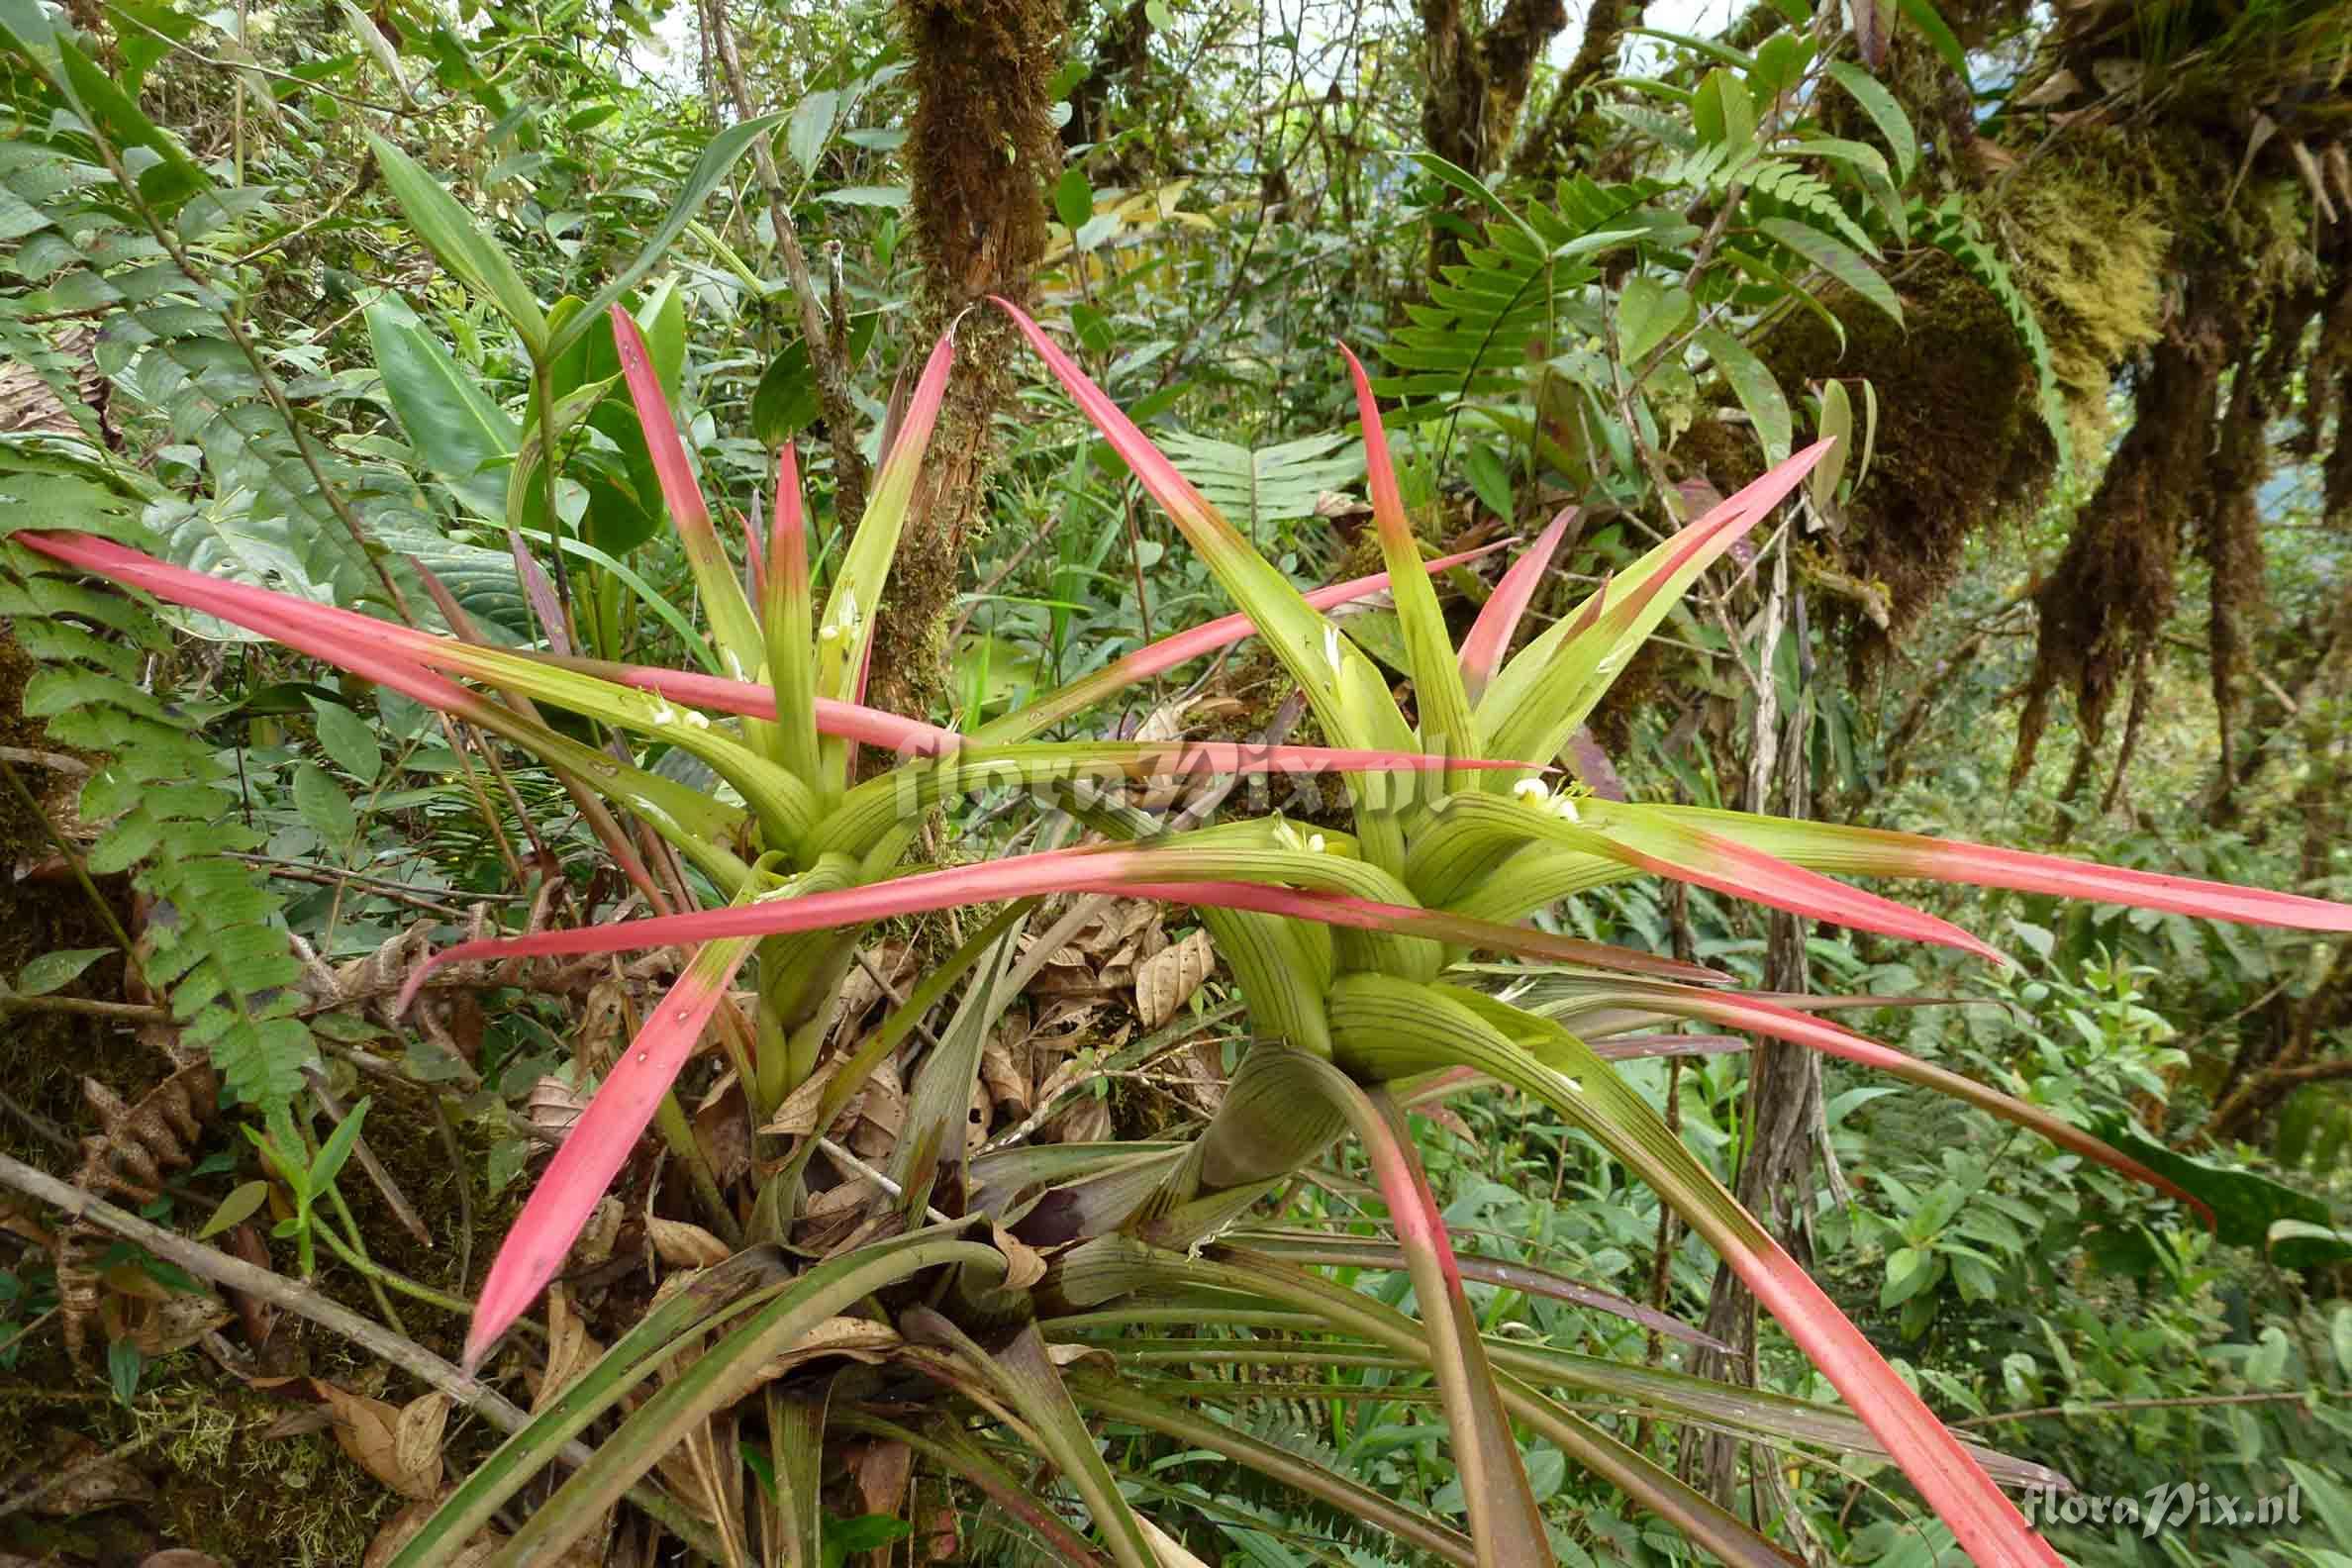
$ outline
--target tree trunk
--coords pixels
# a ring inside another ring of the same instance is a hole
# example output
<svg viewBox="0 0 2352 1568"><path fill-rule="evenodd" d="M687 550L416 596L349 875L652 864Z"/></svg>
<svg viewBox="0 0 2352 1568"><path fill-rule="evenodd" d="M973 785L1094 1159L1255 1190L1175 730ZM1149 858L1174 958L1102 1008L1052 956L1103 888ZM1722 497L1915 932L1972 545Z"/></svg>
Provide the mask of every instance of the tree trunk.
<svg viewBox="0 0 2352 1568"><path fill-rule="evenodd" d="M1423 138L1430 150L1476 175L1497 167L1511 144L1544 47L1567 23L1564 0L1509 0L1495 21L1474 38L1468 8L1461 0L1419 0L1424 35ZM1459 256L1460 239L1447 225L1436 225L1431 234L1431 270Z"/></svg>
<svg viewBox="0 0 2352 1568"><path fill-rule="evenodd" d="M931 711L943 688L945 618L967 550L982 528L992 422L1011 385L1017 339L1003 316L982 302L992 293L1022 300L1046 239L1044 194L1061 163L1047 93L1065 23L1060 5L1049 0L906 0L902 7L919 94L909 142L914 215L926 267L919 345L951 327L958 339L955 368L879 614L867 700L889 710L919 716Z"/></svg>

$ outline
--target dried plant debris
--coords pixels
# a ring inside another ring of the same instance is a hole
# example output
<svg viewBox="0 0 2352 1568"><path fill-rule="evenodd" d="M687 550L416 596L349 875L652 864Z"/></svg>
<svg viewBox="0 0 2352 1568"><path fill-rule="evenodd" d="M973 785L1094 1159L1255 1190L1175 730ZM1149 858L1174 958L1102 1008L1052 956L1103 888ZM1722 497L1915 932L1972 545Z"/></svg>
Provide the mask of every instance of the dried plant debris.
<svg viewBox="0 0 2352 1568"><path fill-rule="evenodd" d="M205 1126L216 1115L220 1080L209 1063L197 1062L181 1068L132 1104L94 1078L83 1078L82 1093L101 1129L81 1140L83 1159L73 1185L95 1196L144 1204L159 1197L167 1172L188 1169ZM112 1243L95 1225L75 1220L59 1232L53 1251L63 1336L76 1361L86 1361L88 1326L100 1313L101 1259ZM189 1324L176 1317L177 1329L148 1325L146 1340L159 1344ZM182 1344L208 1330L198 1327ZM140 1320L125 1318L126 1328Z"/></svg>

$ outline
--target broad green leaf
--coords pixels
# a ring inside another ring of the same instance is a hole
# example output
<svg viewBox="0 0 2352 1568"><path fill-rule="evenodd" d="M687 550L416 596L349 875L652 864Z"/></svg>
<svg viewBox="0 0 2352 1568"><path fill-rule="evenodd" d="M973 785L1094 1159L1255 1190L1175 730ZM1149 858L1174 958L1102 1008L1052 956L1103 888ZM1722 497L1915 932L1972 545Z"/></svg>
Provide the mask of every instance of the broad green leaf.
<svg viewBox="0 0 2352 1568"><path fill-rule="evenodd" d="M1054 185L1052 196L1056 216L1064 226L1074 231L1085 225L1094 214L1094 194L1083 169L1075 164L1065 169Z"/></svg>
<svg viewBox="0 0 2352 1568"><path fill-rule="evenodd" d="M350 847L356 835L357 818L348 796L323 769L308 761L296 763L293 776L293 794L296 806L303 819L330 848L339 851Z"/></svg>
<svg viewBox="0 0 2352 1568"><path fill-rule="evenodd" d="M1669 287L1642 273L1626 280L1618 298L1617 313L1620 355L1627 364L1637 364L1695 318L1697 306L1689 292L1678 285Z"/></svg>
<svg viewBox="0 0 2352 1568"><path fill-rule="evenodd" d="M270 1190L269 1183L263 1180L251 1180L238 1186L220 1204L198 1233L198 1239L208 1239L233 1227L252 1216L266 1200Z"/></svg>
<svg viewBox="0 0 2352 1568"><path fill-rule="evenodd" d="M54 950L41 954L27 961L15 980L13 988L18 995L41 996L55 992L75 979L95 961L116 951L113 947L88 947Z"/></svg>
<svg viewBox="0 0 2352 1568"><path fill-rule="evenodd" d="M321 745L340 766L363 783L372 784L379 775L383 762L374 728L341 704L313 697L310 701Z"/></svg>
<svg viewBox="0 0 2352 1568"><path fill-rule="evenodd" d="M521 337L535 361L546 358L551 351L545 315L504 249L476 224L472 215L432 174L392 144L371 132L366 136L388 188L419 237L446 269L503 314Z"/></svg>
<svg viewBox="0 0 2352 1568"><path fill-rule="evenodd" d="M1833 378L1823 383L1816 434L1822 440L1835 442L1808 478L1809 494L1816 510L1826 515L1837 499L1837 489L1852 448L1852 411L1849 397L1841 380Z"/></svg>
<svg viewBox="0 0 2352 1568"><path fill-rule="evenodd" d="M839 93L829 89L807 94L791 112L786 138L788 153L805 174L812 173L836 124L840 99Z"/></svg>
<svg viewBox="0 0 2352 1568"><path fill-rule="evenodd" d="M1768 462L1778 464L1790 456L1794 434L1791 410L1773 372L1738 339L1718 328L1703 328L1697 335L1697 341L1730 384L1752 423Z"/></svg>

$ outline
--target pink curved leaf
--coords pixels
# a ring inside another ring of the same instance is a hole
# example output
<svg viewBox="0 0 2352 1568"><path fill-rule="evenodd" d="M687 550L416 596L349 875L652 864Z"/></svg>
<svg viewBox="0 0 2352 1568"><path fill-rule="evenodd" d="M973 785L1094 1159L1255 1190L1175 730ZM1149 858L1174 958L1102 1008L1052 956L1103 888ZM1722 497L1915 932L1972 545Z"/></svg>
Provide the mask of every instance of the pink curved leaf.
<svg viewBox="0 0 2352 1568"><path fill-rule="evenodd" d="M561 1266L580 1231L621 1169L726 995L727 987L756 943L744 939L714 942L703 948L650 1015L597 1090L542 1174L509 1231L483 1285L465 1340L462 1365L471 1375L498 1339L527 1309Z"/></svg>
<svg viewBox="0 0 2352 1568"><path fill-rule="evenodd" d="M1528 549L1516 559L1498 582L1461 644L1459 661L1467 696L1474 705L1501 664L1512 639L1569 525L1579 517L1582 509L1570 506L1557 515Z"/></svg>

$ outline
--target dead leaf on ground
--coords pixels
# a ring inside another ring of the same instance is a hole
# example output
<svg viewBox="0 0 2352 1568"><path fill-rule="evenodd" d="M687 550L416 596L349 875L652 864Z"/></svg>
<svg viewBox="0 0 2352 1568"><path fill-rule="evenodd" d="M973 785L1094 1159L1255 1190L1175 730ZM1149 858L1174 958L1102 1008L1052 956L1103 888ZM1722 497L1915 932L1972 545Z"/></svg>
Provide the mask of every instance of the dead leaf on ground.
<svg viewBox="0 0 2352 1568"><path fill-rule="evenodd" d="M749 1171L752 1151L748 1113L742 1089L731 1071L694 1111L691 1121L697 1142L723 1190L732 1186Z"/></svg>
<svg viewBox="0 0 2352 1568"><path fill-rule="evenodd" d="M799 1366L824 1358L840 1357L866 1364L878 1364L903 1343L900 1333L888 1324L868 1319L837 1316L820 1322L788 1349L760 1364L753 1377L760 1383L781 1376Z"/></svg>
<svg viewBox="0 0 2352 1568"><path fill-rule="evenodd" d="M567 1292L559 1281L549 1287L547 1299L548 1341L544 1371L540 1373L531 1410L535 1416L549 1406L565 1386L603 1355L603 1347L588 1333L584 1320L571 1307Z"/></svg>
<svg viewBox="0 0 2352 1568"><path fill-rule="evenodd" d="M439 1430L433 1432L437 1442L430 1453L419 1453L412 1442L405 1457L419 1462L406 1465L401 1432L405 1412L385 1402L345 1390L323 1379L308 1380L331 1412L337 1440L350 1458L389 1489L408 1498L429 1498L439 1490L442 1480L442 1466L438 1444ZM423 1401L412 1403L410 1410L418 1410ZM430 1418L420 1414L420 1427ZM445 1404L441 1417L445 1421Z"/></svg>
<svg viewBox="0 0 2352 1568"><path fill-rule="evenodd" d="M878 1440L860 1445L848 1461L867 1515L899 1516L912 1470L912 1449L903 1442Z"/></svg>
<svg viewBox="0 0 2352 1568"><path fill-rule="evenodd" d="M610 1259L626 1220L626 1210L620 1199L608 1196L599 1201L569 1252L570 1267L583 1269L596 1267Z"/></svg>
<svg viewBox="0 0 2352 1568"><path fill-rule="evenodd" d="M831 1079L841 1063L838 1056L830 1058L790 1093L769 1123L758 1128L760 1134L804 1136L815 1130L815 1117Z"/></svg>
<svg viewBox="0 0 2352 1568"><path fill-rule="evenodd" d="M704 1227L690 1223L651 1217L646 1222L648 1235L656 1253L663 1261L677 1267L709 1267L725 1261L733 1250L719 1237Z"/></svg>
<svg viewBox="0 0 2352 1568"><path fill-rule="evenodd" d="M1140 963L1134 975L1135 1009L1145 1029L1157 1029L1172 1019L1200 988L1214 968L1216 957L1208 931L1198 931Z"/></svg>
<svg viewBox="0 0 2352 1568"><path fill-rule="evenodd" d="M429 1476L437 1488L441 1477L441 1443L451 1403L447 1395L435 1391L422 1395L401 1410L395 1427L395 1461L403 1474L423 1478Z"/></svg>
<svg viewBox="0 0 2352 1568"><path fill-rule="evenodd" d="M155 1495L152 1487L142 1472L127 1460L107 1455L88 1439L77 1435L49 1445L55 1462L62 1466L61 1477L29 1506L32 1513L54 1518L71 1518L124 1504L147 1502Z"/></svg>
<svg viewBox="0 0 2352 1568"><path fill-rule="evenodd" d="M566 1137L588 1105L588 1098L554 1076L542 1076L532 1085L525 1097L524 1116L532 1125L559 1139Z"/></svg>
<svg viewBox="0 0 2352 1568"><path fill-rule="evenodd" d="M159 1301L113 1293L102 1299L99 1314L102 1329L110 1342L128 1339L146 1356L152 1358L183 1349L231 1322L235 1315L219 1298L208 1293L168 1295Z"/></svg>

